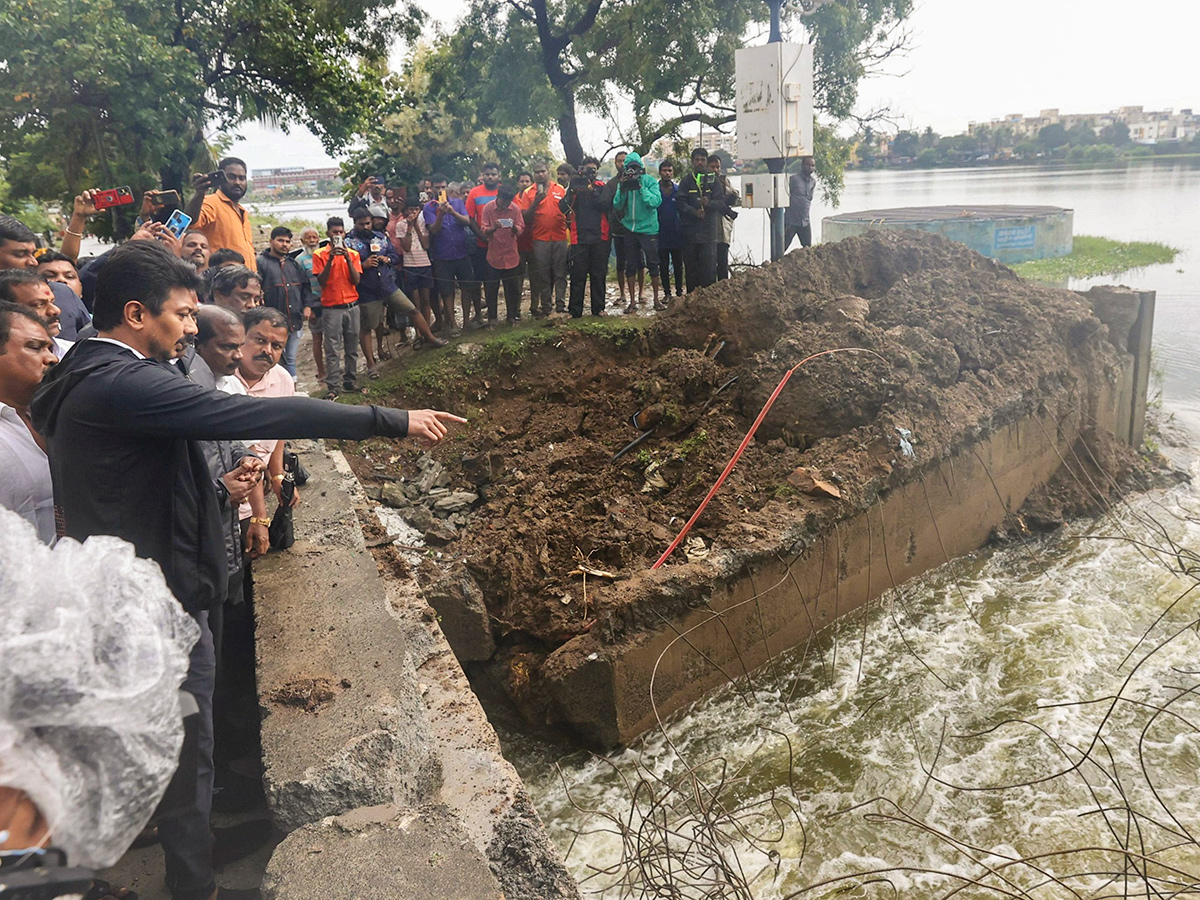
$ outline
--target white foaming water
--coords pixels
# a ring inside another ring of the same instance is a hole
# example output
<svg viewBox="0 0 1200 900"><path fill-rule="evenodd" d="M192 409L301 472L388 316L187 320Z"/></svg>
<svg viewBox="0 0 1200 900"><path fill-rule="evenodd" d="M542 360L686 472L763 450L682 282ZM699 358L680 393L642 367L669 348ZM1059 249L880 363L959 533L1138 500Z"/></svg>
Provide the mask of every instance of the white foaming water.
<svg viewBox="0 0 1200 900"><path fill-rule="evenodd" d="M620 862L623 841L572 804L625 818L632 847L653 831L631 807L631 788L643 774L670 780L699 765L701 784L716 788L718 757L729 774L719 801L709 797L707 806L746 809L775 795L791 798L798 810L777 841L754 846L730 827L725 855L751 876L767 867L750 888L754 899L834 895L879 869L903 897L934 897L981 878L991 889L968 885L964 897L996 896L1000 890L1052 897L1116 894L1143 882L1134 868L1147 856L1156 886L1200 881L1200 847L1185 835L1200 835L1200 699L1193 693L1200 641L1186 625L1200 616L1200 589L1176 602L1195 582L1173 575L1128 539L1163 545L1150 516L1182 547L1200 548L1200 506L1191 488L1138 496L1111 517L1074 525L1053 539L977 553L905 585L864 616L841 624L837 637L804 662L796 653L694 707L635 748L601 759L578 753L559 761L571 797L543 751L516 761L552 834L579 879ZM692 889L676 895L642 886L625 892L606 875L583 884L605 897L740 896ZM853 896L886 896L887 885L850 891ZM672 818L672 827L690 836L696 820ZM636 808L644 815L648 786L661 796L661 784L644 785ZM1034 865L1011 860L1043 854ZM777 878L769 851L780 854Z"/></svg>

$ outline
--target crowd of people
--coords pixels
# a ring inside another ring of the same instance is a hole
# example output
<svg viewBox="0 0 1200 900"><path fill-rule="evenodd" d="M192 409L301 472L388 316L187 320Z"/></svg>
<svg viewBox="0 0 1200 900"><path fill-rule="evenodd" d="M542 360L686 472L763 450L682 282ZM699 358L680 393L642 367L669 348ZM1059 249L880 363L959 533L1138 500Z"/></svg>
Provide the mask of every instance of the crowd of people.
<svg viewBox="0 0 1200 900"><path fill-rule="evenodd" d="M58 252L41 252L34 232L12 216L0 216L0 505L24 518L44 543L112 534L131 543L137 555L156 562L175 598L200 628L181 689L193 695L200 711L198 748L194 760L195 799L184 813L164 820L144 838L162 843L168 888L177 900L226 900L258 894L216 887L216 865L253 851L271 829L236 826L229 835L211 826L214 797L252 798L254 781L219 767L238 756L238 730L256 733L251 564L275 542L300 496L296 480L300 468L286 451L285 438L410 436L431 447L461 418L445 412L337 404L296 396L294 373L284 365L294 353L298 330L311 315L309 274L289 255L291 235L277 228L267 251L247 255L250 229L236 200L225 194L215 216L236 216L246 243L234 248L229 227L219 239L203 229L216 219L203 208L196 211L197 230L178 235L153 218L141 223L133 238L86 264L76 260L83 223L95 209L90 191L77 198L67 240ZM0 799L36 804L0 778ZM238 701L249 693L248 715L238 716ZM53 843L54 821L36 840ZM0 845L14 839L0 822Z"/></svg>
<svg viewBox="0 0 1200 900"><path fill-rule="evenodd" d="M412 436L432 446L461 418L445 412L336 404L295 396L300 334L310 328L315 363L329 400L358 389L359 354L369 377L377 377L389 329L414 327L423 346L436 347L464 329L496 326L502 289L506 322L565 313L604 315L613 252L621 310L630 315L644 308L647 273L653 308L728 276L730 235L739 200L715 156L696 149L678 180L671 160L650 175L637 152L616 154L617 177L599 180L599 159L585 158L579 167L538 163L508 184L495 163L485 163L473 185L434 174L415 187L398 187L373 176L359 186L346 214L295 235L282 224L270 230L268 246L256 253L249 213L241 204L248 182L244 161L225 158L214 173L192 177L194 191L184 207L168 202L174 192L147 192L131 239L94 258L79 259L87 219L98 213L96 191L78 195L59 249L44 248L32 230L12 216L0 216L0 505L25 518L44 543L116 534L159 565L174 596L201 628L182 689L195 695L202 721L195 807L159 826L169 889L177 900L225 900L250 894L216 888L213 858L230 859L210 823L214 793L236 737L238 687L253 689L252 563L276 541L276 520L300 501L298 466L286 451L285 438ZM809 243L807 205L790 236ZM172 227L177 209L189 220L184 228ZM800 176L811 181L811 159Z"/></svg>

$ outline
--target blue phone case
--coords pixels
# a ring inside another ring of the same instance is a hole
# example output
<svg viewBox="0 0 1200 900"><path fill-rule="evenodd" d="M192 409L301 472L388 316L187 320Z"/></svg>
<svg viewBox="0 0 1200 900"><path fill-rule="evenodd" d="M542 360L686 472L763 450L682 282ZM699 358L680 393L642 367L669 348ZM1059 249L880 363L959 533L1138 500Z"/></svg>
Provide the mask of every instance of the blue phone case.
<svg viewBox="0 0 1200 900"><path fill-rule="evenodd" d="M166 224L167 228L178 238L181 238L192 221L191 217L182 211L177 209L171 215Z"/></svg>

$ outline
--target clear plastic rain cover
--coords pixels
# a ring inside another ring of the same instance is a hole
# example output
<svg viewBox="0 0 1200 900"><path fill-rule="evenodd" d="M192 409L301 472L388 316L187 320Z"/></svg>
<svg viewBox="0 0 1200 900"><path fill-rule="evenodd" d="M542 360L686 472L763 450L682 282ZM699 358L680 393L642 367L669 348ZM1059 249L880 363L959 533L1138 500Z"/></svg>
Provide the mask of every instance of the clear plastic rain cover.
<svg viewBox="0 0 1200 900"><path fill-rule="evenodd" d="M83 544L64 538L52 549L39 541L33 526L15 514L0 508L0 784L26 790L52 825L50 843L66 851L72 864L97 869L115 863L150 818L175 770L183 735L178 689L186 673L189 651L199 636L198 625L177 604L156 564L135 556L132 545L113 537L95 537Z"/></svg>

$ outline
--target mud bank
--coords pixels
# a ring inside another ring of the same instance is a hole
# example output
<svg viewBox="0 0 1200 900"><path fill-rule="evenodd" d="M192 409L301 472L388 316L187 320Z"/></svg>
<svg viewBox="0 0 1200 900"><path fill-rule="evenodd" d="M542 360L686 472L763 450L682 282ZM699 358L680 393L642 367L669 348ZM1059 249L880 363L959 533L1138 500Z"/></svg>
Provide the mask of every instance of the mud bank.
<svg viewBox="0 0 1200 900"><path fill-rule="evenodd" d="M981 545L991 534L1048 525L1097 503L1140 469L1128 442L1140 442L1152 297L1112 290L1089 297L1023 282L1005 267L935 235L879 232L798 253L683 299L653 322L587 320L496 335L403 372L395 385L398 404L434 403L469 414L471 424L429 460L377 441L352 449L351 462L362 481L444 550L419 570L460 659L475 660L476 674L498 683L530 721L558 725L586 743L605 746L626 742L729 677L745 674L901 581ZM821 357L797 371L686 544L658 571L649 569L708 491L786 370L813 353L849 346L872 351ZM646 439L615 462L613 456L641 433L629 418L641 410ZM1032 494L1036 509L1026 520L1020 510Z"/></svg>

